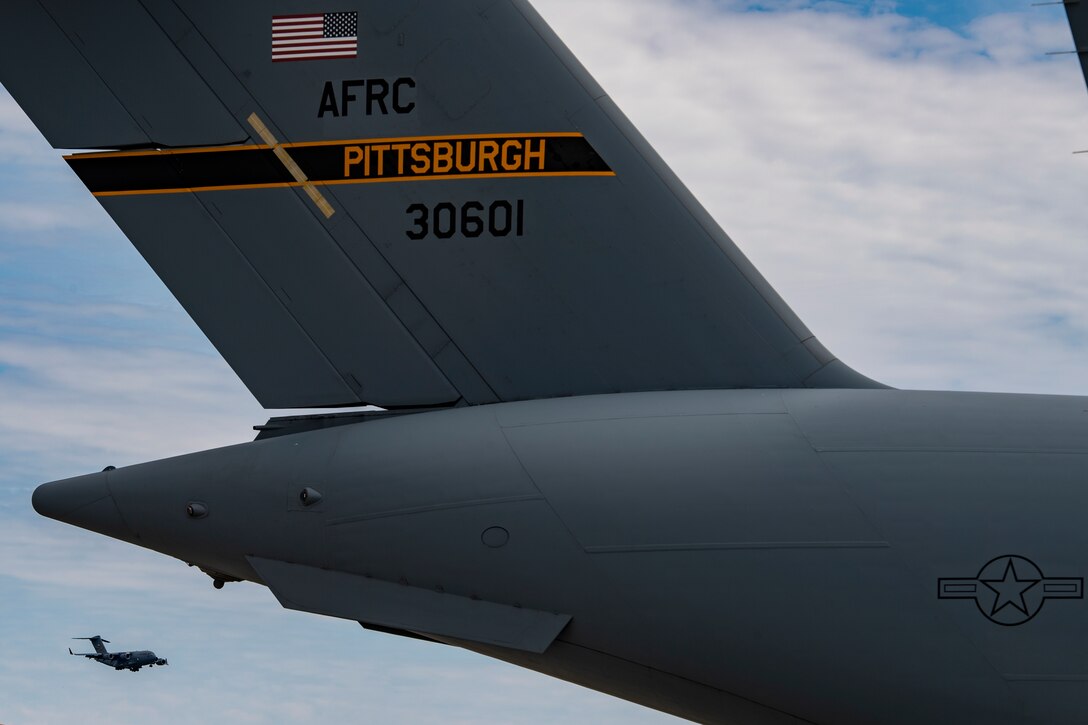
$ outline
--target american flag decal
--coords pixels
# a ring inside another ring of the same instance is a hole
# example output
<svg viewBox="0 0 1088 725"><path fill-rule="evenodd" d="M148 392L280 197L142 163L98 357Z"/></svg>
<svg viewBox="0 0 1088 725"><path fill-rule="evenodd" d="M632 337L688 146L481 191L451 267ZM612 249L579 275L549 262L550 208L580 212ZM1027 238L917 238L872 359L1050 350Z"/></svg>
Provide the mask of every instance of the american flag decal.
<svg viewBox="0 0 1088 725"><path fill-rule="evenodd" d="M340 58L353 58L357 56L358 40L358 12L335 12L282 16L274 16L272 20L272 60L277 62Z"/></svg>

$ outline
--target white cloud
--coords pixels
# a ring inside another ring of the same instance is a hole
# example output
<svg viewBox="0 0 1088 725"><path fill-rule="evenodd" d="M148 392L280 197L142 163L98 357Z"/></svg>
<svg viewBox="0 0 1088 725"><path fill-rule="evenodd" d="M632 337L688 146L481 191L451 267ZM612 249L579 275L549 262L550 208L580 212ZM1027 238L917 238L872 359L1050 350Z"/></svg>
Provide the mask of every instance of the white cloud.
<svg viewBox="0 0 1088 725"><path fill-rule="evenodd" d="M69 204L61 203L18 202L0 202L0 229L14 231L33 231L87 229L92 227L105 228L108 220L102 211L84 203Z"/></svg>
<svg viewBox="0 0 1088 725"><path fill-rule="evenodd" d="M0 233L4 233L0 240L6 244L58 245L58 241L49 236L47 232L100 231L116 229L106 212L86 193L83 186L62 160L63 152L53 149L6 91L0 86L0 191Z"/></svg>
<svg viewBox="0 0 1088 725"><path fill-rule="evenodd" d="M113 348L46 341L27 337L0 338L0 396L5 414L0 420L0 432L9 448L24 452L59 451L47 467L54 468L69 458L69 465L93 455L101 456L94 465L123 465L246 441L252 437L251 425L264 422L265 414L222 360L216 356L149 347L127 346ZM62 475L84 472L76 469Z"/></svg>
<svg viewBox="0 0 1088 725"><path fill-rule="evenodd" d="M157 553L83 530L36 517L30 520L5 516L0 518L0 577L19 582L45 599L77 596L85 599L86 609L107 612L118 608L126 598L136 596L158 610L177 615L201 608L222 613L232 608L267 604L268 594L262 587L238 587L223 597L207 597L210 580L196 569L190 569L180 562Z"/></svg>
<svg viewBox="0 0 1088 725"><path fill-rule="evenodd" d="M985 389L1030 392L1088 393L1084 348L1088 325L1088 292L1079 279L1088 267L1088 245L1082 244L1088 209L1081 201L1088 160L1070 153L1088 144L1088 95L1074 59L1065 55L1043 62L1042 53L1069 46L1068 29L1059 13L1004 14L977 20L964 35L898 16L799 12L740 14L715 12L715 3L546 0L537 5L604 86L811 329L839 356L868 375L901 387ZM1062 331L1038 323L1047 319L1063 319Z"/></svg>

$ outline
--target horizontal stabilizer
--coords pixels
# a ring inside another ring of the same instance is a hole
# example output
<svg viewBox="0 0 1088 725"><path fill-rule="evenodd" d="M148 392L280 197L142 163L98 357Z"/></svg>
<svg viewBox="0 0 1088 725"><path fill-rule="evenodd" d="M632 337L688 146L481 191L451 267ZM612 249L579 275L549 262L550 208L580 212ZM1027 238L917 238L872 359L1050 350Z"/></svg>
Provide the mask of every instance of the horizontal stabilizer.
<svg viewBox="0 0 1088 725"><path fill-rule="evenodd" d="M247 556L250 563L285 608L353 620L384 628L452 638L536 653L544 653L571 619L569 615L556 614L482 601L356 575Z"/></svg>

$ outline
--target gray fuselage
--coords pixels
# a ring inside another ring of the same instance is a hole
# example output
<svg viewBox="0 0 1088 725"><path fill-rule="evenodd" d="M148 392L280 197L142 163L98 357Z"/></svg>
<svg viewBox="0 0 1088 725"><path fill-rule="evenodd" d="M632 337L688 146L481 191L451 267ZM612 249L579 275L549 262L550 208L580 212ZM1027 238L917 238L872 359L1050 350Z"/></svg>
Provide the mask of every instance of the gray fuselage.
<svg viewBox="0 0 1088 725"><path fill-rule="evenodd" d="M445 636L431 636L682 716L708 722L851 724L941 722L1067 724L1088 722L1088 609L1082 595L1088 560L1088 398L889 391L768 390L648 393L533 401L410 415L292 435L46 484L34 494L41 513L163 552L229 577L262 581L251 562L257 557L572 617L568 626L542 655ZM303 506L297 494L306 487L321 494L320 504ZM193 501L205 506L204 516L186 514Z"/></svg>
<svg viewBox="0 0 1088 725"><path fill-rule="evenodd" d="M124 652L108 653L95 656L87 656L102 664L109 666L115 669L129 669L135 671L145 666L165 665L166 661L157 657L153 651L133 651L131 652Z"/></svg>

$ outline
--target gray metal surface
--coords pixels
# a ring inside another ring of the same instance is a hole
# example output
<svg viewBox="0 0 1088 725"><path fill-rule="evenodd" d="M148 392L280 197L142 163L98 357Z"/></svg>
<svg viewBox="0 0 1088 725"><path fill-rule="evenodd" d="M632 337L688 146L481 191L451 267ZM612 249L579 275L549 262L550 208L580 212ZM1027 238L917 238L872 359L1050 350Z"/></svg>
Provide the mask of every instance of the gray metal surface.
<svg viewBox="0 0 1088 725"><path fill-rule="evenodd" d="M16 0L15 7L4 5L10 19L0 29L0 79L56 148L112 148L136 146L180 146L243 143L251 134L239 124L138 0L112 0L107 11L99 4L66 0Z"/></svg>
<svg viewBox="0 0 1088 725"><path fill-rule="evenodd" d="M614 175L508 178L501 173L396 183L316 184L334 214L327 218L301 188L202 191L194 203L183 169L198 156L163 157L180 175L176 192L98 197L138 248L161 252L145 256L257 398L269 408L369 404L391 407L452 405L629 391L756 387L874 387L824 349L696 201L527 3L426 0L389 7L376 0L358 0L347 9L358 12L358 58L338 60L271 62L271 17L313 10L305 0L267 4L202 0L127 0L108 16L75 0L47 0L48 24L36 3L22 12L33 19L13 42L64 46L78 34L79 61L107 87L58 76L74 59L3 65L3 81L55 144L91 146L212 146L258 136L249 119L254 113L280 143L537 133L579 134ZM521 209L519 233L465 232L411 239L413 204L433 210L500 203ZM84 124L52 103L70 92L93 93L94 118ZM200 244L239 261L215 270L216 287L210 290L201 256L178 260ZM366 88L402 88L405 98L371 103ZM112 183L142 176L123 169L107 172ZM342 84L354 78L358 83L352 105ZM221 166L228 176L238 156Z"/></svg>
<svg viewBox="0 0 1088 725"><path fill-rule="evenodd" d="M55 148L103 148L146 145L151 143L150 138L75 48L37 0L11 0L4 4L11 20L0 25L0 81L33 120L40 131ZM47 88L57 88L63 82L64 93L44 92Z"/></svg>
<svg viewBox="0 0 1088 725"><path fill-rule="evenodd" d="M404 584L386 582L369 577L250 557L249 562L285 608L360 621L373 625L436 636L442 636L538 654L545 652L570 620L569 616L498 604Z"/></svg>
<svg viewBox="0 0 1088 725"><path fill-rule="evenodd" d="M286 188L199 194L107 197L101 200L105 208L247 383L255 396L267 406L298 407L369 403L389 405L452 403L460 397L382 299L294 193ZM162 219L173 220L163 229Z"/></svg>
<svg viewBox="0 0 1088 725"><path fill-rule="evenodd" d="M489 646L447 633L437 637L701 722L803 722L846 724L926 722L1073 725L1088 719L1088 630L1082 579L1088 575L1088 535L1082 521L1088 501L1088 398L876 391L795 390L650 393L535 401L408 415L275 438L43 486L34 495L41 513L140 544L239 579L263 581L252 556L512 607L571 615L555 644L537 656ZM1019 592L985 602L984 578L1000 589L1030 574L1021 567L1003 581L979 574L987 562L1007 555L1029 560L1044 574L1027 621L1016 621ZM339 616L365 615L365 604L343 609L343 595L291 605ZM941 597L941 580L973 583L981 589L968 599ZM320 503L303 508L296 500L304 486L322 493ZM211 513L195 520L184 513L187 501L203 501Z"/></svg>

